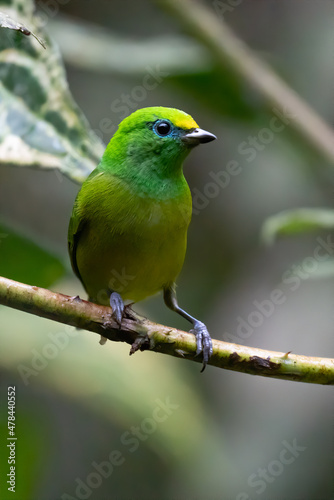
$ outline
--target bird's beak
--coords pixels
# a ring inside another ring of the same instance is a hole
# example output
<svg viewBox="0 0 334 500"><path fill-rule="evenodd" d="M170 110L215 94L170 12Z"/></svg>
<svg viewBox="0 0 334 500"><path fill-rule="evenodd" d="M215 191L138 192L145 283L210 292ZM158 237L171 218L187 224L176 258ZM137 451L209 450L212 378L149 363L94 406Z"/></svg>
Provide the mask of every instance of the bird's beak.
<svg viewBox="0 0 334 500"><path fill-rule="evenodd" d="M201 143L207 143L217 139L215 135L207 131L203 130L199 128L196 128L191 131L184 134L181 138L182 141L186 144L190 146L195 146Z"/></svg>

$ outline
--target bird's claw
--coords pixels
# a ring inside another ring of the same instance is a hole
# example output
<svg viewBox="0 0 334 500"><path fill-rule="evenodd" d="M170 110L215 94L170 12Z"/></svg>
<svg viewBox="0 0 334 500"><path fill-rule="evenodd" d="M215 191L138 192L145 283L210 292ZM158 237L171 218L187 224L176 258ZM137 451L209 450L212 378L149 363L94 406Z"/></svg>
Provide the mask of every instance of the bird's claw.
<svg viewBox="0 0 334 500"><path fill-rule="evenodd" d="M125 306L123 300L120 295L116 292L112 292L110 296L110 305L112 309L112 315L120 327L121 325L125 309Z"/></svg>
<svg viewBox="0 0 334 500"><path fill-rule="evenodd" d="M200 321L195 321L193 329L189 331L196 336L196 345L197 343L196 356L203 352L203 367L201 372L203 372L213 352L212 340L210 335L205 324Z"/></svg>

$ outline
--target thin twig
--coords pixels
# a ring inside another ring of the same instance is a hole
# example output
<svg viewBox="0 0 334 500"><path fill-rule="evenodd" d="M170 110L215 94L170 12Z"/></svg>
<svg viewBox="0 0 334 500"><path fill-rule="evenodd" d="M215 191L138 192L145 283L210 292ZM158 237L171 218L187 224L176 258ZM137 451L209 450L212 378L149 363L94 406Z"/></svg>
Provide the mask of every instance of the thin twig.
<svg viewBox="0 0 334 500"><path fill-rule="evenodd" d="M194 336L189 333L151 322L146 319L136 315L123 319L121 330L111 316L111 308L94 304L83 300L78 297L71 297L44 289L16 282L0 276L0 304L4 305L42 317L94 332L114 341L126 342L132 346L132 353L139 346L141 350L147 349L158 352L201 362L200 357L196 357L196 345ZM255 375L318 384L334 385L334 359L310 357L264 350L213 340L213 354L209 361L209 365Z"/></svg>

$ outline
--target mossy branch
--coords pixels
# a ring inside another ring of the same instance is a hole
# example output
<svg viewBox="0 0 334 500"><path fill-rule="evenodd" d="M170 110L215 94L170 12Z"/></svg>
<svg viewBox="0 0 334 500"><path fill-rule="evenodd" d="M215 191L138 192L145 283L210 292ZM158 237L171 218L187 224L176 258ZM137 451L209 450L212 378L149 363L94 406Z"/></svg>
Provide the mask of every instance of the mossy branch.
<svg viewBox="0 0 334 500"><path fill-rule="evenodd" d="M201 363L201 358L196 356L196 347L195 338L192 334L152 322L131 312L130 316L125 318L120 329L111 316L111 308L94 304L76 297L71 297L34 286L27 285L0 277L0 304L39 316L100 334L112 341L126 342L132 346L130 352L135 352L137 345L142 350L148 349L152 351L184 358ZM263 350L225 342L213 340L213 354L209 361L209 365L250 374L295 381L320 384L334 385L334 359L311 357Z"/></svg>

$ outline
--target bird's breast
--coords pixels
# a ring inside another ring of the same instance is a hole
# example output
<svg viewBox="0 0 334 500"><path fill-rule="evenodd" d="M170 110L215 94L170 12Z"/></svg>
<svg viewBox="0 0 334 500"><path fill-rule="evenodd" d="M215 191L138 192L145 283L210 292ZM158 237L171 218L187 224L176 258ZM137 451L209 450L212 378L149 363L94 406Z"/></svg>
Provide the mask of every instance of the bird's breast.
<svg viewBox="0 0 334 500"><path fill-rule="evenodd" d="M113 210L105 211L102 201L94 214L90 214L91 219L87 231L78 247L77 258L80 271L87 291L92 298L101 303L107 303L108 291L112 290L120 293L124 299L138 301L148 296L156 293L165 286L173 283L182 269L186 251L187 237L187 231L191 216L191 200L188 196L165 200L150 199L132 195L113 205Z"/></svg>

